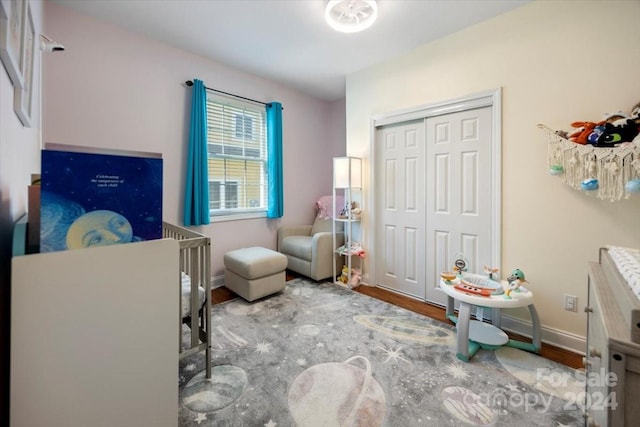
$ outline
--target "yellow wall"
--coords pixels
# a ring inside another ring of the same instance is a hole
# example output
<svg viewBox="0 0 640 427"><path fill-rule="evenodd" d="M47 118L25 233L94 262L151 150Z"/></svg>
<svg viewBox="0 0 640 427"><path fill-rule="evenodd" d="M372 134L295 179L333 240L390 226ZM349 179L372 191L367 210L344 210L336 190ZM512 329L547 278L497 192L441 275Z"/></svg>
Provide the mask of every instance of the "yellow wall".
<svg viewBox="0 0 640 427"><path fill-rule="evenodd" d="M376 190L369 187L368 162L373 135L371 121L373 116L421 105L426 105L502 87L502 270L521 268L530 280L543 326L570 336L585 336L586 318L583 312L587 294L587 261L596 261L598 248L607 244L640 248L640 195L613 203L573 190L547 172L547 149L545 135L535 126L543 122L555 129L568 129L571 122L581 120L597 121L607 112L622 110L628 113L640 99L640 1L536 1L518 9L416 49L406 55L348 76L346 85L347 153L365 158L365 195ZM563 294L578 295L578 313L563 311ZM373 241L365 219L365 244ZM514 313L525 320L529 318L523 311Z"/></svg>
<svg viewBox="0 0 640 427"><path fill-rule="evenodd" d="M224 160L209 158L208 163L208 175L210 181L225 181L224 171L226 166L226 181L238 182L238 208L247 208L254 207L249 205L251 200L255 200L260 201L266 192L264 187L259 187L255 186L247 187L241 186L245 182L260 182L260 175L263 174L262 169L258 163L246 163L242 160L238 160L230 159ZM211 198L210 202L214 201ZM241 190L246 189L246 191Z"/></svg>

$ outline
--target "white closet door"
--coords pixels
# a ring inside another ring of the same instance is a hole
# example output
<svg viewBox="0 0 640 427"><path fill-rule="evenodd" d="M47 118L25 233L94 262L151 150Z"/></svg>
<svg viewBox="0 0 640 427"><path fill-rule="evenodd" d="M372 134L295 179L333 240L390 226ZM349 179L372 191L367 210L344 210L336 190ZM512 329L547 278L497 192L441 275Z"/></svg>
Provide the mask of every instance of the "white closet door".
<svg viewBox="0 0 640 427"><path fill-rule="evenodd" d="M492 247L492 196L491 192L492 172L492 158L492 107L484 107L475 109L427 118L426 123L426 270L426 299L442 305L446 304L446 296L438 287L440 271L451 271L456 252L462 253L469 262L469 272L482 273L483 265L491 265Z"/></svg>
<svg viewBox="0 0 640 427"><path fill-rule="evenodd" d="M424 172L425 145L424 119L397 125L391 125L378 129L376 137L376 175L375 180L376 196L376 211L381 216L375 233L377 260L375 265L378 284L422 299L425 299L425 271L424 267L425 251L425 213Z"/></svg>

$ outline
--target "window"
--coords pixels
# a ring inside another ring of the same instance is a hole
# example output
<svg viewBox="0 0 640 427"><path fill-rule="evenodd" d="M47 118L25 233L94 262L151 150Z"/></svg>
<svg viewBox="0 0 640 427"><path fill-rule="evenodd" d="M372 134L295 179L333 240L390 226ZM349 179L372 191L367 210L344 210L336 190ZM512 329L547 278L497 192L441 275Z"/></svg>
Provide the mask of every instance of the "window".
<svg viewBox="0 0 640 427"><path fill-rule="evenodd" d="M235 133L236 138L249 139L253 139L253 117L237 114L235 118L236 134Z"/></svg>
<svg viewBox="0 0 640 427"><path fill-rule="evenodd" d="M207 130L210 213L211 217L249 213L264 213L267 209L267 166L266 121L264 108L251 103L226 98L207 91Z"/></svg>
<svg viewBox="0 0 640 427"><path fill-rule="evenodd" d="M209 181L210 206L210 210L233 209L238 207L238 182L231 182Z"/></svg>

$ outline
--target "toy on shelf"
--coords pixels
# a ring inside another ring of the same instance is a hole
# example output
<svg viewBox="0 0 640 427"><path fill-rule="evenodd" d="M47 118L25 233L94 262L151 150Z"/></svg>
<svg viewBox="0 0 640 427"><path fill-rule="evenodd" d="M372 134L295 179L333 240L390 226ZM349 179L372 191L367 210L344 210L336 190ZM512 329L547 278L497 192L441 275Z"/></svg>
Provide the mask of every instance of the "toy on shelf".
<svg viewBox="0 0 640 427"><path fill-rule="evenodd" d="M344 208L339 212L338 218L343 219L360 220L361 216L361 210L354 200L350 205L346 204Z"/></svg>
<svg viewBox="0 0 640 427"><path fill-rule="evenodd" d="M352 268L350 272L348 266L343 266L341 275L337 280L346 285L349 285L349 287L353 288L359 285L362 277L362 273L360 268Z"/></svg>
<svg viewBox="0 0 640 427"><path fill-rule="evenodd" d="M352 288L353 288L359 285L361 280L362 274L361 269L359 268L352 268L350 281L349 283Z"/></svg>
<svg viewBox="0 0 640 427"><path fill-rule="evenodd" d="M507 279L508 286L504 294L504 299L512 299L511 294L513 291L520 292L520 288L524 282L526 282L524 273L519 269L515 269Z"/></svg>
<svg viewBox="0 0 640 427"><path fill-rule="evenodd" d="M359 242L351 242L348 244L342 245L336 249L336 253L343 255L356 255L363 259L366 257L366 253Z"/></svg>
<svg viewBox="0 0 640 427"><path fill-rule="evenodd" d="M361 218L361 213L362 213L360 208L356 206L357 207L353 207L350 212L350 218L354 220L360 220Z"/></svg>
<svg viewBox="0 0 640 427"><path fill-rule="evenodd" d="M339 275L338 281L342 282L343 284L347 284L349 281L349 269L346 265L342 267L342 272L340 277Z"/></svg>

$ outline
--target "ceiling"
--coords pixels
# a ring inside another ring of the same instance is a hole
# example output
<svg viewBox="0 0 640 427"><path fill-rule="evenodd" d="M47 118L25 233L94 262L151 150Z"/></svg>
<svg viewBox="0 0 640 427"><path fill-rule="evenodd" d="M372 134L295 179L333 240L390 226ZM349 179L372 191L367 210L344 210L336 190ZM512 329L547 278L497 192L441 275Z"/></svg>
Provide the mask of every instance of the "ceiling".
<svg viewBox="0 0 640 427"><path fill-rule="evenodd" d="M335 32L324 21L325 0L49 0L63 6L230 66L289 86L320 99L331 101L344 98L346 75L405 53L419 46L523 5L532 0L378 0L378 18L372 27L360 33L348 34Z"/></svg>

